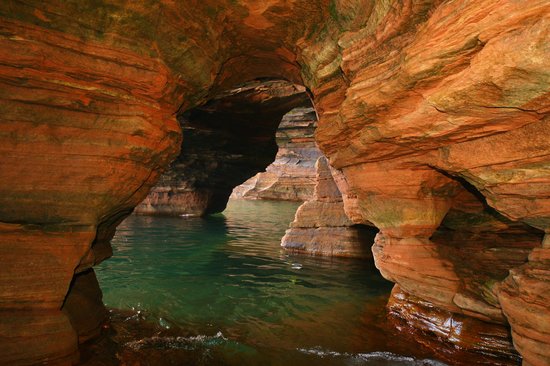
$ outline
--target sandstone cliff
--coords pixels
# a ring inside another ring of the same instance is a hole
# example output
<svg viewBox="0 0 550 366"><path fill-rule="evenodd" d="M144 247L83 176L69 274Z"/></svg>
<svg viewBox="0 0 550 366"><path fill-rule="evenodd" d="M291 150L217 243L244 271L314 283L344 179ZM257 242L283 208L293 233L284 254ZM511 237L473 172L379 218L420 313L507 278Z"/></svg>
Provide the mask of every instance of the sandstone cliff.
<svg viewBox="0 0 550 366"><path fill-rule="evenodd" d="M374 259L383 276L396 283L400 309L422 302L420 309L434 309L508 327L525 366L550 364L550 143L550 72L550 3L546 0L380 0L287 0L125 1L28 0L0 2L0 257L3 265L0 277L0 363L14 365L43 363L68 364L78 359L78 335L94 333L70 321L70 312L93 308L97 298L86 307L62 310L65 300L80 294L69 290L72 279L110 255L109 243L117 224L143 200L182 147L182 128L175 117L198 107L197 114L210 114L199 107L225 90L257 78L280 78L308 87L319 118L315 140L332 167L341 172L347 188L344 208L354 223L373 224L380 230L375 240ZM469 190L496 221L489 230L477 231L486 215L471 211L464 192ZM237 139L242 132L219 126L199 135L202 147L216 147L222 130ZM276 128L256 120L251 131ZM454 231L448 241L437 236L443 230ZM516 243L507 239L515 232L521 239ZM93 283L90 277L73 283ZM249 143L264 146L260 138Z"/></svg>
<svg viewBox="0 0 550 366"><path fill-rule="evenodd" d="M315 164L316 170L316 184L313 197L298 208L295 219L291 224L285 235L282 239L281 244L287 251L315 255L363 258L372 258L371 248L377 231L375 228L354 224L345 213L342 194L335 182L326 158L320 157Z"/></svg>

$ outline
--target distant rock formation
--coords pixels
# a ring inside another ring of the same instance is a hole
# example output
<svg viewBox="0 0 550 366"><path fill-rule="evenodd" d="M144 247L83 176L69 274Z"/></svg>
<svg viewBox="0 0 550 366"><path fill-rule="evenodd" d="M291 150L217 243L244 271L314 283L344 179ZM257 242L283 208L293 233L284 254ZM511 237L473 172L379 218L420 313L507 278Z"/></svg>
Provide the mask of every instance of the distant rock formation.
<svg viewBox="0 0 550 366"><path fill-rule="evenodd" d="M151 190L148 195L136 208L134 212L138 214L200 216L223 211L233 188L260 171L264 170L274 159L277 152L277 145L275 141L275 131L284 115L294 108L311 105L304 88L285 81L259 81L246 83L217 95L204 105L177 116L182 129L184 142L179 155ZM307 127L314 122L309 119L298 133L309 131L306 146L315 146L312 135L312 127ZM307 154L312 148L299 148L300 153Z"/></svg>
<svg viewBox="0 0 550 366"><path fill-rule="evenodd" d="M279 148L274 162L267 167L265 172L259 173L234 189L230 198L257 199L296 201L305 201L312 198L316 181L315 163L322 154L315 144L314 134L317 123L315 110L311 107L294 108L284 116L277 130L276 139Z"/></svg>

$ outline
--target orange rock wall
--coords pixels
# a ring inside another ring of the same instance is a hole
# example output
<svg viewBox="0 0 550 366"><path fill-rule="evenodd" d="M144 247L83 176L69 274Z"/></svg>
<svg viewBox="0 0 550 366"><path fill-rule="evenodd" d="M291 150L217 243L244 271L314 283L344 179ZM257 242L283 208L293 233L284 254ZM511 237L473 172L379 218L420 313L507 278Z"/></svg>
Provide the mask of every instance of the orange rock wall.
<svg viewBox="0 0 550 366"><path fill-rule="evenodd" d="M182 136L175 115L203 103L220 91L258 77L277 77L304 84L310 91L319 117L316 140L333 167L342 171L347 188L343 199L346 211L354 223L372 223L380 229L374 248L375 260L382 273L412 295L445 310L479 317L469 301L456 300L464 284L463 263L459 266L440 251L440 243L432 237L453 206L456 210L465 181L484 197L488 205L507 218L550 232L549 58L550 4L545 0L520 1L510 0L384 0L272 0L261 4L250 0L162 1L120 1L32 0L0 2L0 257L4 265L0 280L0 362L14 365L44 362L68 364L77 359L77 334L60 309L73 277L109 255L108 242L116 226L144 197L179 150ZM536 235L510 264L511 274L503 281L495 278L492 319L500 318L511 325L514 344L528 366L550 364L548 235L543 245ZM423 281L415 280L420 267Z"/></svg>
<svg viewBox="0 0 550 366"><path fill-rule="evenodd" d="M290 252L326 256L364 258L372 259L372 253L370 249L373 243L377 230L371 226L355 225L348 217L344 209L344 203L342 195L335 181L330 167L325 157L319 157L315 165L316 171L316 183L313 197L301 205L296 212L295 218L281 240L281 247Z"/></svg>

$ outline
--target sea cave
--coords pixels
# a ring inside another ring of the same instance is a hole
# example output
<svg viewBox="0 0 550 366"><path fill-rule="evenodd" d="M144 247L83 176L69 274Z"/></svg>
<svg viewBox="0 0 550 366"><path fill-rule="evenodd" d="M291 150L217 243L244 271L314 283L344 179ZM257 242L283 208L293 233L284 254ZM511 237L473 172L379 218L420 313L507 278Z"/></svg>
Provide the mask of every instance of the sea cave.
<svg viewBox="0 0 550 366"><path fill-rule="evenodd" d="M546 0L93 0L4 0L0 10L0 365L108 366L119 365L495 365L550 366L550 2Z"/></svg>

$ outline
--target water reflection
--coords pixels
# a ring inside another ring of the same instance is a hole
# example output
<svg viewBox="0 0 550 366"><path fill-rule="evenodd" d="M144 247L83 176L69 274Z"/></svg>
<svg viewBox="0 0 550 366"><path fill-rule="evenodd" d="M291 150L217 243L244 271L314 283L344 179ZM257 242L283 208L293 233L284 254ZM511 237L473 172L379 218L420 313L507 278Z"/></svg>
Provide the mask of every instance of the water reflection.
<svg viewBox="0 0 550 366"><path fill-rule="evenodd" d="M148 355L158 354L159 359L169 362L162 350L177 349L179 355L192 364L208 349L208 364L310 364L315 359L317 364L343 365L354 364L427 364L415 359L402 358L396 363L400 355L420 357L416 346L398 340L384 329L384 305L392 285L382 279L371 261L287 255L280 247L280 240L297 207L294 203L233 201L224 214L206 218L162 218L133 216L121 224L113 241L114 257L97 267L97 275L104 293L104 302L112 308L139 310L124 321L145 320L156 322L155 334L126 335L126 359L146 348ZM169 332L178 328L177 335Z"/></svg>

